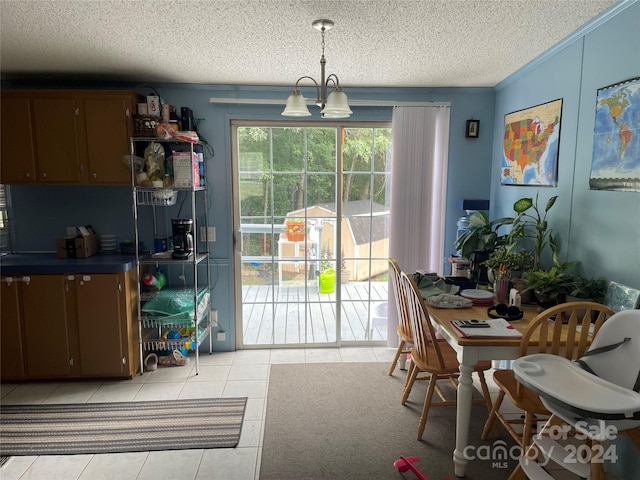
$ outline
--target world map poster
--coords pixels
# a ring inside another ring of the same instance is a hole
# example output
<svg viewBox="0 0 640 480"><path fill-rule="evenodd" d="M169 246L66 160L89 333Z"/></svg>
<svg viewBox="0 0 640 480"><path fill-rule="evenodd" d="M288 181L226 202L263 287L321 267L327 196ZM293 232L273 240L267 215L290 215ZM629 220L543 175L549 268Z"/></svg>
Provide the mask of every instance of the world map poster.
<svg viewBox="0 0 640 480"><path fill-rule="evenodd" d="M640 191L640 77L602 88L597 90L592 164L589 185L591 189L631 191Z"/></svg>
<svg viewBox="0 0 640 480"><path fill-rule="evenodd" d="M501 183L505 185L524 185L557 186L558 159L562 102L562 98L553 101L511 113L505 115L502 164L501 173Z"/></svg>

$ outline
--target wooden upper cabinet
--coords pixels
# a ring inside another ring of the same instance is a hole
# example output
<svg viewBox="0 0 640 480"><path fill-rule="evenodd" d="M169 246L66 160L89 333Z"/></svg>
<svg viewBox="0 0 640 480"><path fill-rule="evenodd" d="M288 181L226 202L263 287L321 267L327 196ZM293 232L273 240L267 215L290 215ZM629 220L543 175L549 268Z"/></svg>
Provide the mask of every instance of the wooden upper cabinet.
<svg viewBox="0 0 640 480"><path fill-rule="evenodd" d="M131 171L123 160L123 156L130 153L130 138L132 134L132 117L133 95L114 95L110 96L90 95L83 98L84 123L86 130L86 145L88 161L88 183L111 184L131 184Z"/></svg>
<svg viewBox="0 0 640 480"><path fill-rule="evenodd" d="M36 181L36 170L32 118L30 98L12 97L3 95L1 101L1 142L0 183L10 184L15 183L32 183Z"/></svg>
<svg viewBox="0 0 640 480"><path fill-rule="evenodd" d="M52 98L38 96L33 99L33 107L35 130L35 143L37 155L38 171L38 181L46 183L79 183L84 167L84 160L81 156L79 145L78 125L80 114L79 106L73 97L62 97Z"/></svg>
<svg viewBox="0 0 640 480"><path fill-rule="evenodd" d="M132 130L132 110L134 102L134 92L101 90L10 90L2 92L2 183L101 184L130 184L130 172L122 158L129 153Z"/></svg>

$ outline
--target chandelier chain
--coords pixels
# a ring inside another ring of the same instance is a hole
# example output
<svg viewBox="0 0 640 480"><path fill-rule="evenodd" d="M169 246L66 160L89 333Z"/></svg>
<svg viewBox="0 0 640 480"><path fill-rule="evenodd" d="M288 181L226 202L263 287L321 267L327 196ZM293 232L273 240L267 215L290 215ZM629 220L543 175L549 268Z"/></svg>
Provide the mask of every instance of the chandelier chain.
<svg viewBox="0 0 640 480"><path fill-rule="evenodd" d="M324 59L325 47L325 34L326 28L323 26L321 30L321 44L322 56Z"/></svg>

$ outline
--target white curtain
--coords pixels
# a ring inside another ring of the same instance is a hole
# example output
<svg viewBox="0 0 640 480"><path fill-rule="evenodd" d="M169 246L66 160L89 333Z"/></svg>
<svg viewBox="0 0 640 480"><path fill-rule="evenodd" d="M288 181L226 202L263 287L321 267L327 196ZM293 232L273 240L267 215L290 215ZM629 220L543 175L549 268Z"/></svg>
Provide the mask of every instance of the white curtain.
<svg viewBox="0 0 640 480"><path fill-rule="evenodd" d="M428 106L424 107L394 107L392 122L392 151L389 253L404 271L414 272L418 269L442 273L444 254L444 229L450 114L449 106ZM397 346L396 328L398 320L394 301L391 297L389 307L388 346Z"/></svg>

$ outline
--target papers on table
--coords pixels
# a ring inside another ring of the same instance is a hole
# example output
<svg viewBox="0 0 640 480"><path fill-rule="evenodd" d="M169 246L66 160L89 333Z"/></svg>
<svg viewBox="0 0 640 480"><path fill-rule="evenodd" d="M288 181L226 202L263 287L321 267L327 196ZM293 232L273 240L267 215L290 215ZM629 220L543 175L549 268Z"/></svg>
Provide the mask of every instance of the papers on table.
<svg viewBox="0 0 640 480"><path fill-rule="evenodd" d="M462 337L489 337L519 338L523 335L503 318L497 319L458 320L451 320L452 324Z"/></svg>

